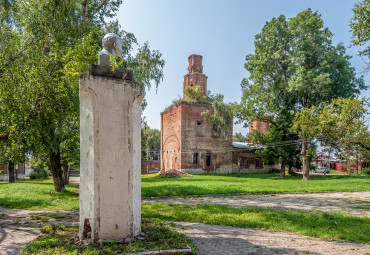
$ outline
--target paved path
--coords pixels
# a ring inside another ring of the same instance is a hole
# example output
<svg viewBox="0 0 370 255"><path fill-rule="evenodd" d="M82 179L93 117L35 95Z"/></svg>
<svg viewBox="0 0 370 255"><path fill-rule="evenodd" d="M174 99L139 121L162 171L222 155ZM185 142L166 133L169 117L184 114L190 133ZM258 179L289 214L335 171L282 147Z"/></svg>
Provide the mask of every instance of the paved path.
<svg viewBox="0 0 370 255"><path fill-rule="evenodd" d="M203 255L211 255L226 254L231 255L244 254L263 255L290 254L294 255L301 254L328 255L362 255L369 254L370 250L370 245L351 243L346 243L334 241L326 241L318 238L314 238L283 232L273 232L248 228L240 228L224 226L210 225L199 223L176 222L183 228L178 227L178 231L183 233L187 236L192 239L196 247L198 247L198 254Z"/></svg>
<svg viewBox="0 0 370 255"><path fill-rule="evenodd" d="M21 250L25 248L27 243L35 239L39 235L39 230L32 228L24 227L18 226L20 227L5 226L7 227L0 227L0 255L18 255Z"/></svg>
<svg viewBox="0 0 370 255"><path fill-rule="evenodd" d="M370 253L370 245L351 243L331 242L316 238L312 238L284 232L274 232L244 228L209 225L198 223L180 223L189 230L179 229L189 237L193 239L195 244L199 249L199 254L255 254L259 255L282 254L337 254L346 255ZM220 204L227 204L233 206L255 206L269 208L298 209L300 210L332 212L343 211L353 215L370 217L370 191L363 192L340 192L293 194L259 195L219 196L206 196L190 198L173 197L166 199L157 199L143 200L143 203L152 203L160 201L168 203L195 204L215 203ZM78 212L49 212L0 208L0 255L6 254L15 255L39 234L39 229L42 225L61 222L66 223L78 222ZM40 220L34 214L51 214L51 215ZM53 219L52 214L58 214L64 218Z"/></svg>
<svg viewBox="0 0 370 255"><path fill-rule="evenodd" d="M361 217L370 217L370 191L361 191L357 192L336 192L314 193L292 194L278 194L256 195L219 196L204 196L189 198L178 197L145 199L142 203L149 203L162 202L172 204L186 204L190 205L201 204L220 204L229 205L234 207L251 206L255 206L265 208L274 208L291 209L311 211L322 211L330 213L338 212L342 212Z"/></svg>
<svg viewBox="0 0 370 255"><path fill-rule="evenodd" d="M33 211L14 209L9 209L0 207L0 255L18 255L22 249L24 249L28 243L35 239L40 233L39 229L41 226L53 223L60 223L61 219L56 220L51 217L54 215L63 216L62 222L67 224L78 221L78 212L55 212ZM51 216L39 216L40 214L47 215Z"/></svg>

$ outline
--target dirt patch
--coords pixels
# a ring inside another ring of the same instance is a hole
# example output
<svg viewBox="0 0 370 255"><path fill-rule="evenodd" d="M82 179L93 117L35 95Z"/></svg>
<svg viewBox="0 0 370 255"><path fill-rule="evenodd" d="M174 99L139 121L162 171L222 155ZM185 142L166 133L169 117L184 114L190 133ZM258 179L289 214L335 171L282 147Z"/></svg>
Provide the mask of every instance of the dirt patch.
<svg viewBox="0 0 370 255"><path fill-rule="evenodd" d="M192 177L192 175L180 172L181 171L173 170L169 170L165 172L159 174L158 177L163 178L168 178L185 177Z"/></svg>

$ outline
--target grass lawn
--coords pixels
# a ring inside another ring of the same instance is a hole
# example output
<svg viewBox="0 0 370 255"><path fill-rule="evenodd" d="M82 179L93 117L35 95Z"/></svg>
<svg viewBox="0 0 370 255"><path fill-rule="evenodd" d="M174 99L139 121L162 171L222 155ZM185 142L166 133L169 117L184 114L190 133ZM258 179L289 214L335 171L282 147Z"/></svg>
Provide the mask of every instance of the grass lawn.
<svg viewBox="0 0 370 255"><path fill-rule="evenodd" d="M275 231L286 231L328 239L337 239L355 242L370 243L370 219L341 214L316 213L287 210L252 208L235 208L224 205L172 205L160 203L142 205L142 219L157 218L159 225L161 220L196 222L211 224L268 229ZM245 193L313 192L322 191L365 190L370 190L370 177L340 176L312 176L312 180L308 182L301 182L301 176L289 176L285 179L278 178L278 174L253 174L243 175L239 178L234 175L196 175L192 177L168 178L161 178L157 175L142 176L142 193L143 197L173 195L228 194ZM11 208L20 208L32 210L79 210L78 189L76 184L67 185L67 193L55 194L51 178L47 180L31 180L17 181L16 183L0 182L0 206ZM34 250L40 249L44 252L36 254L67 254L69 250L72 254L104 254L109 250L124 252L126 248L115 243L107 246L98 247L98 253L85 247L79 248L74 244L69 245L67 236L76 231L76 227L54 227L50 230L46 229L45 235L29 248L26 254L33 254ZM132 247L138 251L150 247L139 243Z"/></svg>
<svg viewBox="0 0 370 255"><path fill-rule="evenodd" d="M246 193L255 194L262 193L307 192L330 191L368 190L370 190L370 177L345 176L311 176L311 180L306 182L301 181L302 175L288 176L284 179L280 179L278 174L243 174L240 178L235 175L193 175L193 177L165 178L159 178L157 174L148 175L142 176L142 197L162 196L173 195L192 195L215 194L229 194Z"/></svg>
<svg viewBox="0 0 370 255"><path fill-rule="evenodd" d="M42 235L33 242L31 244L28 248L21 253L22 255L29 254L55 254L89 254L93 255L120 254L139 252L154 250L179 249L185 249L187 246L192 248L192 254L195 254L195 248L193 245L191 240L184 235L177 232L171 224L155 219L142 219L142 232L146 234L145 239L143 240L137 240L128 244L118 243L114 241L101 243L101 241L92 245L84 245L75 241L71 241L71 237L76 235L78 231L78 226L66 226L62 224L56 225L48 225L42 228L41 229Z"/></svg>
<svg viewBox="0 0 370 255"><path fill-rule="evenodd" d="M253 207L237 208L225 205L216 205L210 204L190 206L186 205L157 203L142 205L142 217L154 217L163 220L193 222L197 222L209 224L266 229L274 231L285 231L327 239L337 239L354 242L365 243L370 243L370 218L364 218L341 214L330 214L321 212L315 213L289 210L267 209L257 208Z"/></svg>
<svg viewBox="0 0 370 255"><path fill-rule="evenodd" d="M330 174L341 174L348 175L348 173L346 172L338 171L334 170L330 170L329 173Z"/></svg>
<svg viewBox="0 0 370 255"><path fill-rule="evenodd" d="M34 210L79 210L79 202L78 189L76 184L67 185L66 188L68 192L55 194L52 179L48 179L46 180L21 180L14 183L0 182L0 206L10 208Z"/></svg>
<svg viewBox="0 0 370 255"><path fill-rule="evenodd" d="M307 182L301 182L301 176L287 176L285 180L278 178L278 174L253 174L243 175L239 178L234 175L194 175L193 177L163 178L158 177L158 173L146 176L142 176L142 197L177 195L229 194L246 193L254 194L261 193L302 192L332 191L355 190L370 190L370 177L342 176L312 176L312 180ZM18 181L14 183L0 182L0 206L9 208L13 208L33 210L79 210L79 205L78 188L76 184L67 185L68 193L55 194L53 184L51 179L45 180L28 180Z"/></svg>

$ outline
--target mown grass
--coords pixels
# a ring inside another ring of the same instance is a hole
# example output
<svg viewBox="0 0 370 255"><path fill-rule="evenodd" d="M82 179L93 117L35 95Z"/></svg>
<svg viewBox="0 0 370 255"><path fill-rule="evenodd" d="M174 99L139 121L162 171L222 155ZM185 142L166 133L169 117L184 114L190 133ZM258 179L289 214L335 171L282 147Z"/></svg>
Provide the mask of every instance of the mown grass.
<svg viewBox="0 0 370 255"><path fill-rule="evenodd" d="M66 188L68 192L56 194L54 190L53 182L50 178L45 180L25 180L17 181L14 183L0 182L0 206L10 208L34 210L79 210L79 203L78 188L76 184L67 185Z"/></svg>
<svg viewBox="0 0 370 255"><path fill-rule="evenodd" d="M240 193L259 194L297 192L335 191L358 190L370 190L370 177L342 176L311 176L312 180L307 182L301 182L301 176L287 176L286 179L280 179L277 174L253 174L243 175L239 178L234 175L194 175L190 177L166 178L159 178L157 173L146 176L142 176L142 197L149 197L175 195L186 195L227 194L236 194ZM79 210L78 184L67 185L67 193L55 194L51 178L46 180L28 180L18 181L14 183L0 182L0 206L10 208L34 210Z"/></svg>
<svg viewBox="0 0 370 255"><path fill-rule="evenodd" d="M196 222L210 224L263 229L268 229L274 231L285 231L327 239L337 239L354 242L363 243L370 243L370 219L365 217L364 218L341 214L331 214L320 212L315 213L289 210L265 209L253 207L235 208L230 206L209 204L192 206L173 204L156 203L142 205L142 217L154 217L162 220L175 221Z"/></svg>
<svg viewBox="0 0 370 255"><path fill-rule="evenodd" d="M313 192L326 191L370 190L370 177L345 176L311 176L311 180L306 182L301 181L302 175L288 176L284 179L280 179L278 174L246 174L236 178L236 175L193 175L193 177L163 178L159 178L157 173L150 175L142 176L142 197L166 196L171 195L193 195L216 194L229 194L248 193L252 194L265 193Z"/></svg>
<svg viewBox="0 0 370 255"><path fill-rule="evenodd" d="M114 241L106 242L100 242L90 245L83 245L80 243L75 241L71 241L71 237L76 235L78 231L78 226L66 226L62 224L56 225L47 225L41 229L42 235L29 245L29 247L20 254L52 254L56 255L63 254L81 254L88 255L92 254L96 255L117 254L121 254L148 251L155 251L169 249L183 249L188 247L192 248L194 255L195 253L195 248L191 240L184 235L177 232L171 224L155 219L143 219L142 224L142 232L147 234L143 240L136 239L135 241L128 244L119 243Z"/></svg>
<svg viewBox="0 0 370 255"><path fill-rule="evenodd" d="M329 170L329 174L334 174L345 175L349 175L347 174L349 173L340 171L334 170Z"/></svg>

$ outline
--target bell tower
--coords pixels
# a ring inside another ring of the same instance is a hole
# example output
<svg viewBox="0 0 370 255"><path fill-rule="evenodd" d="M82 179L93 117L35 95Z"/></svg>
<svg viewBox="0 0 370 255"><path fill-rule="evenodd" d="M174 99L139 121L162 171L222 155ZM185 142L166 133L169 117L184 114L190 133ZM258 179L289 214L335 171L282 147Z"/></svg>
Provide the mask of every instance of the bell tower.
<svg viewBox="0 0 370 255"><path fill-rule="evenodd" d="M186 99L186 95L185 93L187 86L194 87L198 84L200 86L203 93L206 94L207 90L207 79L208 77L204 74L203 73L202 58L204 58L200 55L195 54L188 56L188 74L184 75L183 92L183 99Z"/></svg>

